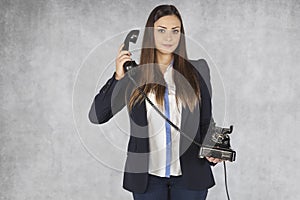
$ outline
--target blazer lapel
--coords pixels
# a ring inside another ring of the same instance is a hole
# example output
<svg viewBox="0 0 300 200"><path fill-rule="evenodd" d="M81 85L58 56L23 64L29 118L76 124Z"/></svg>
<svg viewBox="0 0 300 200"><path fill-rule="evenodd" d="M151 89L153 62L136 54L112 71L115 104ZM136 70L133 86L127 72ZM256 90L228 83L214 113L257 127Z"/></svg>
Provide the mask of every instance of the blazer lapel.
<svg viewBox="0 0 300 200"><path fill-rule="evenodd" d="M149 151L149 143L148 124L146 110L146 105L144 100L141 104L137 104L133 107L131 112L130 113L130 123L131 133L131 137L135 137L134 138L136 142L136 153L148 153Z"/></svg>

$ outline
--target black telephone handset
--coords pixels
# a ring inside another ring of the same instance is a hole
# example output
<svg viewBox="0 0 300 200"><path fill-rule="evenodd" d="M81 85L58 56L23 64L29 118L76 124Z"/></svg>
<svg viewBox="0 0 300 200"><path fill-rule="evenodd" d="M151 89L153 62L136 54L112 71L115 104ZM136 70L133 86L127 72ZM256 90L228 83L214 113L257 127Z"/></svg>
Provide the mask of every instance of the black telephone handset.
<svg viewBox="0 0 300 200"><path fill-rule="evenodd" d="M139 30L134 30L130 31L126 37L125 42L124 40L124 45L123 50L129 50L129 42L136 43L139 33ZM138 66L138 64L133 60L131 61L126 61L123 66L124 71L125 73L133 68Z"/></svg>

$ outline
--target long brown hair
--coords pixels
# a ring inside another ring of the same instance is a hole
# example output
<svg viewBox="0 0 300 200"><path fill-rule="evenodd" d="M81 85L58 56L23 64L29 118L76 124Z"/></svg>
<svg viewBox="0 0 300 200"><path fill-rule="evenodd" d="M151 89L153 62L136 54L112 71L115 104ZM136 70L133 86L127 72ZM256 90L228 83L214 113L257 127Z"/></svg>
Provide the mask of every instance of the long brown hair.
<svg viewBox="0 0 300 200"><path fill-rule="evenodd" d="M193 111L196 105L200 100L200 88L197 80L196 71L188 61L184 33L184 29L181 16L175 6L171 5L160 5L151 12L146 24L145 28L139 65L142 66L142 72L138 82L139 82L140 88L147 94L152 91L155 95L158 105L162 107L164 100L165 84L158 84L161 83L165 83L162 73L156 65L156 53L153 29L155 23L159 18L170 15L174 15L177 16L181 23L181 34L179 44L173 53L174 59L173 64L173 68L176 72L173 76L176 88L176 100L178 105L178 99L180 99L184 107L188 106L189 110ZM134 90L129 100L129 104L127 105L131 111L135 104L140 103L145 99L138 90ZM188 90L186 84L183 84L183 79L190 84Z"/></svg>

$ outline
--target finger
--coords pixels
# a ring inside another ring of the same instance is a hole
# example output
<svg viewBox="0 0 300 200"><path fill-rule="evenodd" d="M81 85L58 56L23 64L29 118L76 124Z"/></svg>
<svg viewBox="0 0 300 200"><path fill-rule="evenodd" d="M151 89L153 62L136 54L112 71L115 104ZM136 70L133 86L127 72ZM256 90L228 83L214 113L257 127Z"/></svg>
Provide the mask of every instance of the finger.
<svg viewBox="0 0 300 200"><path fill-rule="evenodd" d="M119 63L121 66L124 65L125 62L130 61L132 60L129 58L124 58L120 60Z"/></svg>
<svg viewBox="0 0 300 200"><path fill-rule="evenodd" d="M133 60L129 57L125 57L119 60L120 62L121 63L125 61L129 61Z"/></svg>
<svg viewBox="0 0 300 200"><path fill-rule="evenodd" d="M122 60L127 59L131 60L131 57L125 54L126 55L123 55L118 58L117 57L117 62L121 62Z"/></svg>
<svg viewBox="0 0 300 200"><path fill-rule="evenodd" d="M119 54L121 52L124 46L124 43L122 43L118 50Z"/></svg>
<svg viewBox="0 0 300 200"><path fill-rule="evenodd" d="M119 47L118 54L119 54L124 51L129 52L130 56L132 54L127 50L123 50L124 44L124 43Z"/></svg>
<svg viewBox="0 0 300 200"><path fill-rule="evenodd" d="M206 157L206 158L209 162L213 162L214 158L210 157Z"/></svg>
<svg viewBox="0 0 300 200"><path fill-rule="evenodd" d="M222 159L211 157L206 157L209 162L217 163L222 162Z"/></svg>
<svg viewBox="0 0 300 200"><path fill-rule="evenodd" d="M131 56L131 53L128 51L124 51L126 50L122 51L118 54L117 58L121 57L122 55L126 55Z"/></svg>

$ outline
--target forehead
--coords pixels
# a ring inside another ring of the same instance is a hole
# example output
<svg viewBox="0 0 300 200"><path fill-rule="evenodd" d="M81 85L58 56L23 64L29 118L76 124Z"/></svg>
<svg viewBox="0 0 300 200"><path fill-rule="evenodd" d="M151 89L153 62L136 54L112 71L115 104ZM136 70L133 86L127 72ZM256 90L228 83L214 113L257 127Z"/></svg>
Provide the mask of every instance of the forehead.
<svg viewBox="0 0 300 200"><path fill-rule="evenodd" d="M174 15L168 15L160 18L154 23L154 27L161 26L169 28L172 28L178 26L180 27L181 23L178 17Z"/></svg>

